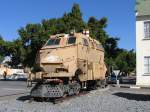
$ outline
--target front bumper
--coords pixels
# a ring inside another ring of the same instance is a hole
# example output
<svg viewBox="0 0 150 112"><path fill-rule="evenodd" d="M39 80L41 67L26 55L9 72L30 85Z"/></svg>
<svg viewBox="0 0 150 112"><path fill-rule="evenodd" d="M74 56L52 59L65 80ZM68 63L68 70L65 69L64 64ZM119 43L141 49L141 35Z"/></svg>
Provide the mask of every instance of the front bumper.
<svg viewBox="0 0 150 112"><path fill-rule="evenodd" d="M65 90L63 86L64 85L57 85L53 86L48 84L44 84L42 85L36 86L32 89L30 93L31 97L41 97L45 98L43 97L50 98L54 98L63 97Z"/></svg>

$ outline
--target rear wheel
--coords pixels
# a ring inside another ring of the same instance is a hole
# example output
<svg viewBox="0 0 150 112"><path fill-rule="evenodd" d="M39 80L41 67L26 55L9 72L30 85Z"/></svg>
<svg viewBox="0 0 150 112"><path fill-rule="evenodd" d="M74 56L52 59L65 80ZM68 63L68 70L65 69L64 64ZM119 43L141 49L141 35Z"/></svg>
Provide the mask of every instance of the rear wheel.
<svg viewBox="0 0 150 112"><path fill-rule="evenodd" d="M79 83L77 83L74 88L74 94L77 95L79 94L81 87Z"/></svg>
<svg viewBox="0 0 150 112"><path fill-rule="evenodd" d="M106 81L104 80L97 80L97 86L100 88L105 88L106 84Z"/></svg>

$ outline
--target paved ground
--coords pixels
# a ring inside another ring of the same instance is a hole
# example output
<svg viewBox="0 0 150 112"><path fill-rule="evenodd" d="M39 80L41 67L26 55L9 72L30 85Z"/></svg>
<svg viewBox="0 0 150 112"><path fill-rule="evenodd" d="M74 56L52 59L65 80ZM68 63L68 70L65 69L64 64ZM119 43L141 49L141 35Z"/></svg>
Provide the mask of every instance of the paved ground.
<svg viewBox="0 0 150 112"><path fill-rule="evenodd" d="M26 82L24 81L0 81L0 100L5 99L7 97L11 98L8 96L13 96L11 95L16 96L23 93L27 93L28 90L27 89Z"/></svg>
<svg viewBox="0 0 150 112"><path fill-rule="evenodd" d="M38 102L32 101L31 103L28 99L28 95L27 93L18 95L19 96L14 97L10 96L5 99L1 100L0 98L0 112L150 112L150 89L132 89L126 88L110 87L110 89L103 91L105 90L98 90L92 91L89 93L85 95L68 100L58 104L54 104L50 102ZM0 83L0 88L7 87L15 88L16 89L22 89L26 88L24 83L20 83L15 82L9 85L10 86L5 85L5 83L1 85L1 81ZM17 88L14 86L17 84ZM4 90L6 89L2 89L2 91Z"/></svg>

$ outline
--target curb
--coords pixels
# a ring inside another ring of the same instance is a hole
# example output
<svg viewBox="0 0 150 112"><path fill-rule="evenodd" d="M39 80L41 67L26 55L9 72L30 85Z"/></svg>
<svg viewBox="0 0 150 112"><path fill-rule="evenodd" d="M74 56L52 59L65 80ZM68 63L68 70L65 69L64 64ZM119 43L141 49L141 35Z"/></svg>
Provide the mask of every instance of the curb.
<svg viewBox="0 0 150 112"><path fill-rule="evenodd" d="M98 91L100 92L104 92L110 89L110 85L108 85L108 86L104 88L98 89L91 91L90 92L90 93L94 93Z"/></svg>
<svg viewBox="0 0 150 112"><path fill-rule="evenodd" d="M136 89L150 89L150 87L145 87L133 85L110 85L113 87L125 88Z"/></svg>
<svg viewBox="0 0 150 112"><path fill-rule="evenodd" d="M97 89L100 91L106 91L110 89L110 86L108 84L105 88Z"/></svg>

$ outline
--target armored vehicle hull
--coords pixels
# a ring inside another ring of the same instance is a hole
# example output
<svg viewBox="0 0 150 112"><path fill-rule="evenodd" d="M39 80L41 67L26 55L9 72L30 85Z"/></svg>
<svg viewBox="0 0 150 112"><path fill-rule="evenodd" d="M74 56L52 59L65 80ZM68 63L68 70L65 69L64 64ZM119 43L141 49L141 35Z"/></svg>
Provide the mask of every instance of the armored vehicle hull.
<svg viewBox="0 0 150 112"><path fill-rule="evenodd" d="M101 87L105 86L105 81L106 67L104 61L104 50L101 44L96 40L91 38L92 37L87 36L86 31L83 32L85 33L76 33L68 35L69 34L62 34L51 36L49 40L47 42L41 49L37 55L36 59L36 63L38 66L39 70L35 74L31 73L29 76L29 81L36 81L37 83L33 88L31 91L31 96L36 97L44 97L48 98L61 97L68 95L78 94L80 90L81 89L85 89L92 88Z"/></svg>

